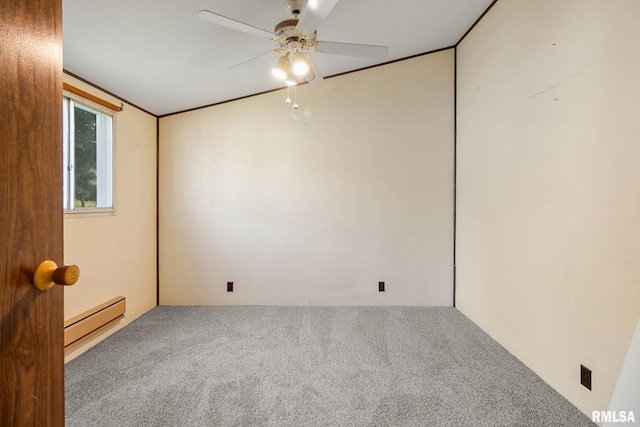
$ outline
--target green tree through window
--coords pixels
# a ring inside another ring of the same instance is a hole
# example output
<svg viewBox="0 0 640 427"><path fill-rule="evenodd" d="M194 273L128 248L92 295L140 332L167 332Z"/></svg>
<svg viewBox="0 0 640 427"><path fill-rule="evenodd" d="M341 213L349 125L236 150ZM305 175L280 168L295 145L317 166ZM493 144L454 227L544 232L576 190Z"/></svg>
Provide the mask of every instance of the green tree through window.
<svg viewBox="0 0 640 427"><path fill-rule="evenodd" d="M74 152L75 162L74 166L75 180L75 207L97 207L97 146L96 115L80 108L74 107L75 127L75 143Z"/></svg>

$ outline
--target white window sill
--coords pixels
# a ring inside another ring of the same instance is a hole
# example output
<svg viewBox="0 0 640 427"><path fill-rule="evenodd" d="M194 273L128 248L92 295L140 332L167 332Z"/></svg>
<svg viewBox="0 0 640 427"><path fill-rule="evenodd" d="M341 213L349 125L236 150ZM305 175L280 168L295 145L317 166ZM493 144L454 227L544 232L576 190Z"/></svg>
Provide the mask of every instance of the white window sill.
<svg viewBox="0 0 640 427"><path fill-rule="evenodd" d="M64 210L64 219L77 218L88 218L92 217L113 216L115 215L115 209L111 208L99 209L86 209L79 208L72 210Z"/></svg>

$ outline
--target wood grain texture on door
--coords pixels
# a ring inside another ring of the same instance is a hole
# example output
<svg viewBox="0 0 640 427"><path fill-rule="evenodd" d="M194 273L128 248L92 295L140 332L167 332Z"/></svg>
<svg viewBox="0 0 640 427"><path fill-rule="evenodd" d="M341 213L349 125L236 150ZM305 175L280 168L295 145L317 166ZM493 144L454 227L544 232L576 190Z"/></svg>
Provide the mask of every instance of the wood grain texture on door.
<svg viewBox="0 0 640 427"><path fill-rule="evenodd" d="M0 426L64 426L63 292L58 285L45 292L37 290L31 283L33 273L39 262L48 259L63 264L62 162L62 0L14 0L3 2L0 14L0 201Z"/></svg>

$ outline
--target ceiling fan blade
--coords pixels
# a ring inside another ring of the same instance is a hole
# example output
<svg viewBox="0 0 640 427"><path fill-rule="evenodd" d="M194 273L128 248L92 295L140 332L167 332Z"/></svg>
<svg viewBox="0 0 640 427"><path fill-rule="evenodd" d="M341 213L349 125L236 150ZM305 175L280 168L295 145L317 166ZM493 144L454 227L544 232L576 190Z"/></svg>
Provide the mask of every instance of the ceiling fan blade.
<svg viewBox="0 0 640 427"><path fill-rule="evenodd" d="M306 7L303 11L296 27L296 30L300 33L307 36L312 36L320 24L331 11L338 2L340 0L308 0Z"/></svg>
<svg viewBox="0 0 640 427"><path fill-rule="evenodd" d="M389 50L388 46L369 45L334 42L318 42L318 52L337 55L358 57L374 59L383 59L387 57Z"/></svg>
<svg viewBox="0 0 640 427"><path fill-rule="evenodd" d="M266 38L272 39L276 36L272 33L267 31L250 25L206 10L201 10L197 15L199 19L215 24L219 25L256 36Z"/></svg>
<svg viewBox="0 0 640 427"><path fill-rule="evenodd" d="M268 51L263 53L259 55L244 61L233 66L227 69L230 70L231 70L241 66L247 63L255 60L273 52L274 52L274 50L270 50Z"/></svg>

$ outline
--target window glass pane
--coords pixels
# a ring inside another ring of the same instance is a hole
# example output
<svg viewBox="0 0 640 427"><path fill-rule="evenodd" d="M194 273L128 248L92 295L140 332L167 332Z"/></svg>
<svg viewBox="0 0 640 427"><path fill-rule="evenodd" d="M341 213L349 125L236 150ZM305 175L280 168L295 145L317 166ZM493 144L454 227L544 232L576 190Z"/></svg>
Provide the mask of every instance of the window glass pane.
<svg viewBox="0 0 640 427"><path fill-rule="evenodd" d="M105 114L99 114L97 118L97 175L97 203L99 208L109 208L113 206L112 199L112 186L113 182L112 165L112 117Z"/></svg>
<svg viewBox="0 0 640 427"><path fill-rule="evenodd" d="M63 209L66 210L70 209L69 202L69 189L70 185L69 174L70 169L69 152L69 127L70 123L69 116L69 108L70 102L67 98L63 98Z"/></svg>
<svg viewBox="0 0 640 427"><path fill-rule="evenodd" d="M75 207L97 207L97 115L76 105L74 109L74 158L75 164L73 165L74 173Z"/></svg>
<svg viewBox="0 0 640 427"><path fill-rule="evenodd" d="M65 97L63 101L63 146L64 176L63 180L64 210L69 211L86 209L86 212L96 208L101 209L113 209L113 128L114 120L113 116L78 102L71 98Z"/></svg>

